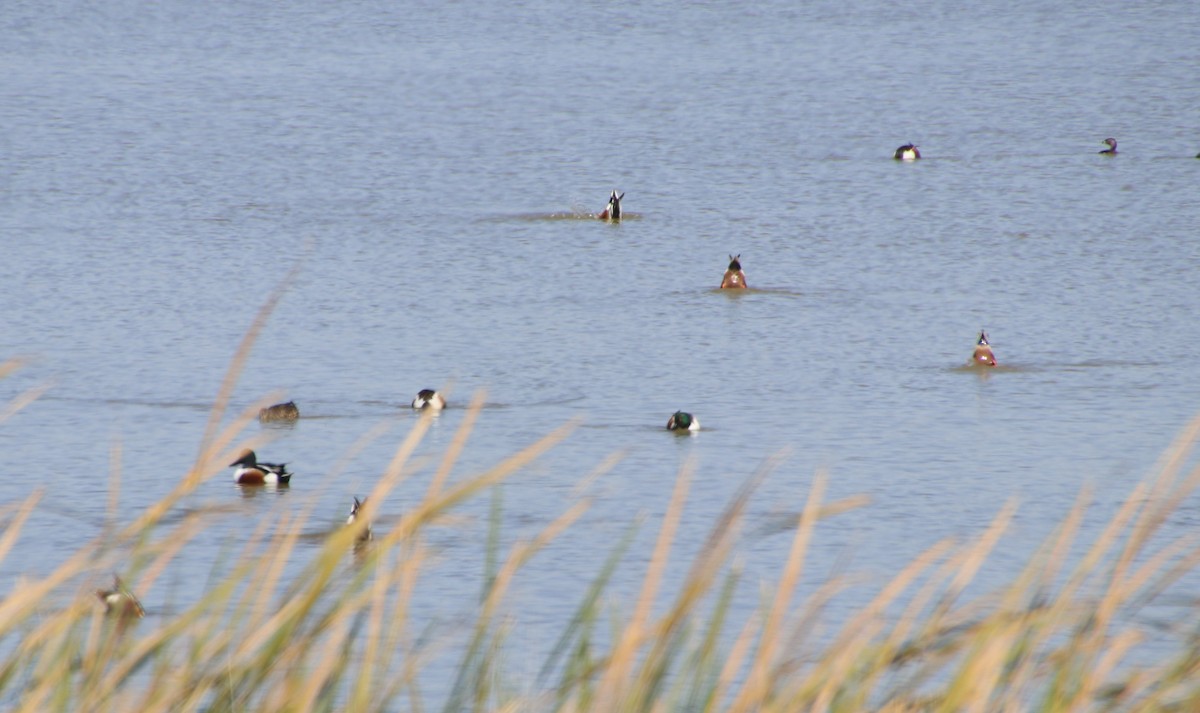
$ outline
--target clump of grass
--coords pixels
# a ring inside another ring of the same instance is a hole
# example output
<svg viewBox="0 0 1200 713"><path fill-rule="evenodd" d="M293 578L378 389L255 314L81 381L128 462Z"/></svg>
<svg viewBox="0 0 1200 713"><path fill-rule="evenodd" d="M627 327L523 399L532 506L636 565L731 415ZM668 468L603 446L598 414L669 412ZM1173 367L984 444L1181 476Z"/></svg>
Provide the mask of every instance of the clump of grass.
<svg viewBox="0 0 1200 713"><path fill-rule="evenodd" d="M1011 522L1016 505L1005 505L986 529L968 542L939 541L906 565L831 637L818 640L813 629L849 580L834 576L803 601L793 601L819 521L864 504L858 499L825 503L825 478L819 473L792 530L791 549L757 613L735 622L730 602L741 583L734 560L751 495L772 464L753 476L720 515L682 582L666 582L665 571L691 482L691 468L681 469L636 600L612 608L604 593L631 542L635 524L604 561L533 682L505 680L507 601L524 565L585 513L589 502L582 496L534 536L502 551L497 486L570 435L570 423L475 476L450 478L478 415L479 401L469 409L420 501L348 563L348 554L377 507L412 471L412 457L431 420L418 419L371 491L358 521L331 534L311 555L297 550L307 515L284 513L263 521L194 603L135 623L106 615L96 599L71 592L118 569L131 590L143 594L218 516L205 510L177 513L180 500L223 469L244 442L237 437L262 404L253 404L225 429L219 426L242 362L271 307L269 303L254 324L226 379L194 466L176 489L123 528L114 525L42 577L23 579L0 602L0 701L7 710L270 711L427 709L428 663L447 647L411 611L432 556L427 536L467 500L493 494L492 522L478 601L463 606L474 613L450 694L440 705L446 711L953 711L1200 710L1200 641L1197 630L1183 631L1175 648L1157 647L1151 659L1131 655L1150 635L1135 613L1200 563L1196 537L1165 540L1161 526L1200 480L1200 468L1188 468L1200 418L1186 429L1150 480L1136 487L1094 542L1077 542L1089 501L1086 492L1010 584L986 596L967 599L964 593ZM37 493L0 511L0 562L8 556L42 497ZM302 572L285 577L286 566L304 556Z"/></svg>

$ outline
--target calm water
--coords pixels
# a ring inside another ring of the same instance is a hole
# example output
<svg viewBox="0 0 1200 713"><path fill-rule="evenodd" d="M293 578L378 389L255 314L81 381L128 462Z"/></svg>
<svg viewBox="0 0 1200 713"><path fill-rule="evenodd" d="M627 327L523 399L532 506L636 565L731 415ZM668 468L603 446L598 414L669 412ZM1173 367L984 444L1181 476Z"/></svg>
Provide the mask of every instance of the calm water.
<svg viewBox="0 0 1200 713"><path fill-rule="evenodd" d="M297 401L307 417L258 452L298 473L286 493L240 492L224 473L203 487L194 502L237 507L226 527L199 540L145 601L153 617L187 604L224 548L273 510L315 507L314 532L343 519L352 495L367 493L415 417L405 406L420 387L449 387L453 406L486 389L486 405L458 474L475 473L574 417L583 423L568 441L502 489L509 536L529 536L569 505L577 482L615 450L626 458L592 486L591 513L529 567L515 598L516 646L548 647L611 546L639 512L648 520L613 588L614 600L634 592L681 463L697 468L671 574L679 576L731 494L768 456L787 453L753 500L740 613L758 605L758 583L775 581L791 537L752 533L801 507L816 470L828 469L830 497L869 494L872 504L819 527L806 592L847 556L877 584L850 592L830 613L842 617L903 563L941 537L977 535L1007 498L1021 503L1015 526L980 576L981 589L1007 581L1088 483L1096 488L1092 535L1200 406L1198 303L1200 200L1200 11L1193 2L1055 4L995 2L894 7L891 3L626 4L535 1L518 6L363 1L354 3L106 4L8 3L0 11L0 357L27 356L29 367L0 383L2 400L45 383L48 395L0 427L0 503L14 503L41 486L49 496L0 570L5 589L19 574L44 572L99 531L115 445L122 449L120 512L128 520L169 491L193 459L224 370L257 309L294 264L301 269L258 344L236 392L239 409L276 390ZM421 615L445 618L469 609L481 569L486 501L466 506L467 525L446 530ZM984 326L1004 367L984 376L960 368ZM752 290L738 295L716 291L729 253L740 253ZM422 494L433 469L423 469L382 506L393 519ZM431 457L448 445L464 410L445 411L420 450ZM561 216L600 210L611 188L627 192L620 225ZM661 428L677 408L694 411L706 430L678 438ZM1188 500L1165 527L1176 536L1200 523L1200 501ZM393 427L346 465L349 447L381 422ZM890 160L893 148L913 140L927 158L911 165ZM1106 135L1121 141L1118 157L1098 156Z"/></svg>

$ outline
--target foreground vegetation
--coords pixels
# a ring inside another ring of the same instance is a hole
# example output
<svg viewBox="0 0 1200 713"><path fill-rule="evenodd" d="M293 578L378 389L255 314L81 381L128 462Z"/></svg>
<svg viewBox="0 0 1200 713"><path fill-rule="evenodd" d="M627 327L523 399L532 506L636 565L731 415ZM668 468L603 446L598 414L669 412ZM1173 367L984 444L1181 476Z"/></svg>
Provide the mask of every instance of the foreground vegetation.
<svg viewBox="0 0 1200 713"><path fill-rule="evenodd" d="M794 601L812 535L821 520L861 502L825 502L823 478L818 477L792 530L792 547L754 616L735 622L729 604L739 582L731 562L756 478L728 505L682 582L664 582L664 572L690 483L689 472L680 472L636 600L615 608L605 599L606 582L621 565L625 540L605 560L534 683L506 679L507 598L525 563L582 515L588 504L580 499L534 537L501 551L498 514L493 519L481 589L465 586L463 608L474 613L450 695L435 706L450 711L851 711L1200 710L1200 607L1193 601L1179 631L1165 634L1140 626L1138 612L1195 568L1200 558L1196 537L1168 540L1160 527L1196 489L1200 469L1190 465L1200 419L1181 435L1151 479L1135 488L1094 542L1077 541L1089 502L1086 493L1010 584L982 598L966 598L965 591L1012 520L1014 506L1007 506L970 542L939 542L904 567L832 637L812 637L813 625L846 584L829 580L805 601ZM178 610L139 620L119 609L109 614L86 587L119 569L130 592L145 592L215 519L205 511L181 513L180 502L201 483L224 470L244 442L237 437L261 404L252 406L228 428L220 428L236 374L269 307L248 336L217 401L197 462L177 488L131 523L106 530L44 577L21 580L0 602L0 706L17 711L186 711L426 710L426 665L440 645L410 613L431 558L427 534L467 499L482 497L568 435L567 425L479 475L450 478L474 422L473 410L443 457L422 501L366 547L354 546L373 510L408 474L413 453L430 423L423 417L405 438L365 504L365 518L333 533L305 560L301 575L284 577L285 564L295 561L305 518L286 514L261 526L200 598ZM0 512L0 558L9 568L24 525L42 501L39 493ZM1140 644L1153 637L1170 641L1141 656ZM30 394L10 405L9 414L37 396Z"/></svg>

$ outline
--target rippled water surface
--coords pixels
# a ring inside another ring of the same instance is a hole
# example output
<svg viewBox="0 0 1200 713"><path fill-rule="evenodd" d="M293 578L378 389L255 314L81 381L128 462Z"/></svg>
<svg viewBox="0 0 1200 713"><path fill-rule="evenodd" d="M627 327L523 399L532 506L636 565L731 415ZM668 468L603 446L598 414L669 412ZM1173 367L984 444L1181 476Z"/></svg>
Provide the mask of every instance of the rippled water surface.
<svg viewBox="0 0 1200 713"><path fill-rule="evenodd" d="M810 589L844 561L881 579L941 537L977 535L1008 498L1019 502L1015 524L979 578L984 589L1006 582L1088 483L1098 504L1086 530L1092 537L1200 405L1198 303L1200 187L1200 13L1192 2L1054 4L994 2L894 7L891 3L654 3L398 4L366 0L350 3L7 4L0 12L0 357L27 357L28 366L0 383L5 402L27 388L49 385L44 397L0 425L0 503L15 503L40 486L47 498L0 569L0 583L47 570L100 530L118 449L122 520L165 495L193 461L220 381L256 311L294 266L299 268L254 349L234 396L239 410L272 393L297 400L306 418L258 450L264 460L287 461L296 474L290 491L239 491L224 474L205 484L191 503L232 507L226 526L201 538L146 601L153 617L189 601L225 548L272 510L313 508L313 535L343 520L352 495L367 493L416 417L406 406L419 388L444 387L452 400L419 451L430 458L445 450L477 392L486 403L456 473L475 473L573 418L581 424L565 443L502 487L507 536L529 536L573 502L577 483L615 451L625 458L590 485L591 511L532 564L516 590L517 645L549 646L605 556L639 512L648 519L612 590L616 601L634 591L681 464L696 468L670 576L680 575L732 493L771 456L783 454L751 503L739 610L757 607L759 581L774 582L792 538L771 526L799 510L817 471L828 472L830 498L868 494L872 504L820 525L809 560ZM467 504L463 523L444 531L427 617L468 609L481 573L487 502ZM385 523L422 495L434 468L427 465L382 505ZM979 329L987 328L1002 366L985 374L963 368ZM626 193L627 220L612 225L591 219L614 187ZM716 290L730 253L740 254L752 290ZM679 438L662 428L676 408L695 412L704 430ZM1185 501L1166 527L1170 535L1196 528L1200 503ZM911 164L891 160L894 147L912 140L926 157ZM381 422L391 428L347 461L352 446ZM834 604L834 617L865 601L869 587ZM1108 135L1121 143L1116 157L1097 154Z"/></svg>

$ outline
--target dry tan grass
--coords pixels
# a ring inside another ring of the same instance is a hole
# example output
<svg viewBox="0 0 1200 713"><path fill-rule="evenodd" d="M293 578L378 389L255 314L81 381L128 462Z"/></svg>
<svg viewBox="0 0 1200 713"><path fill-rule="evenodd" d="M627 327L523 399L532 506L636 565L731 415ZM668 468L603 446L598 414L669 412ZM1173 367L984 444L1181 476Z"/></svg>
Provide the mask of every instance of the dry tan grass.
<svg viewBox="0 0 1200 713"><path fill-rule="evenodd" d="M1086 491L1010 585L981 598L963 596L1012 521L1017 504L1005 504L988 527L968 542L940 541L904 566L832 636L814 637L816 623L850 580L833 576L804 601L794 601L815 530L822 519L865 504L860 500L824 503L825 476L818 473L794 527L790 552L759 610L742 621L731 621L730 603L740 583L736 554L750 496L773 465L770 460L726 507L681 583L667 581L667 566L691 483L691 465L682 468L628 617L608 611L610 631L598 637L594 629L605 617L604 590L632 537L614 548L544 666L541 687L532 695L504 682L507 599L525 564L583 515L589 504L583 494L535 536L499 552L494 530L488 554L489 568L447 710L532 711L955 711L1200 710L1200 609L1187 610L1193 626L1153 661L1129 656L1151 633L1138 623L1137 610L1200 565L1200 542L1192 535L1166 540L1161 527L1200 481L1200 468L1189 468L1200 426L1197 418L1165 454L1153 478L1137 486L1094 542L1077 542L1090 501ZM425 664L448 644L422 639L426 623L412 620L413 603L432 560L426 536L466 500L482 497L570 435L569 423L479 474L452 478L483 401L478 396L440 461L424 495L390 530L356 551L355 540L382 501L414 470L413 456L432 419L418 418L368 496L359 522L334 532L306 561L299 577L284 577L310 513L286 514L262 522L195 604L133 624L104 615L95 600L72 589L119 568L135 592L146 592L218 517L202 510L167 521L185 495L222 470L237 450L256 441L239 435L261 406L253 403L226 428L219 427L242 365L278 294L263 309L230 367L194 465L175 490L124 527L110 526L44 577L21 580L0 603L0 702L16 711L142 710L188 711L426 710L422 687ZM0 509L0 563L9 556L41 496ZM3 413L10 416L38 393L24 394ZM119 481L119 451L114 451L113 492ZM48 610L44 602L65 600L69 606ZM597 466L597 474L616 465L615 457ZM0 376L17 367L0 364Z"/></svg>

